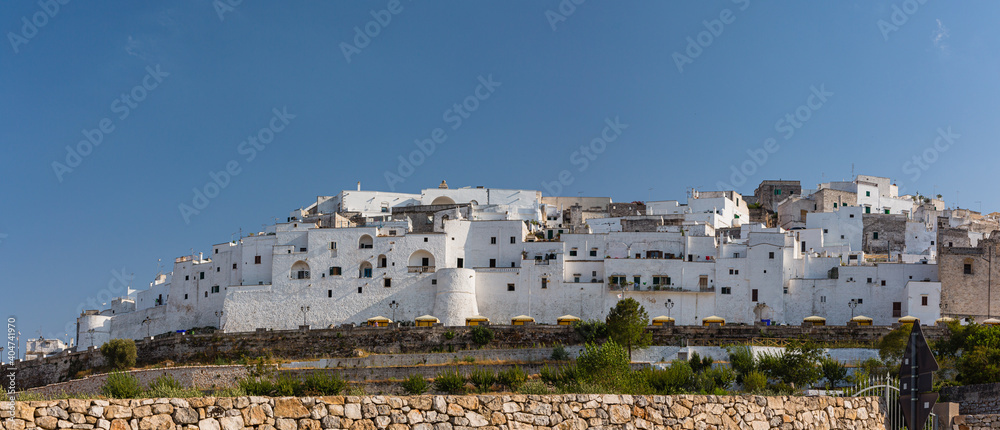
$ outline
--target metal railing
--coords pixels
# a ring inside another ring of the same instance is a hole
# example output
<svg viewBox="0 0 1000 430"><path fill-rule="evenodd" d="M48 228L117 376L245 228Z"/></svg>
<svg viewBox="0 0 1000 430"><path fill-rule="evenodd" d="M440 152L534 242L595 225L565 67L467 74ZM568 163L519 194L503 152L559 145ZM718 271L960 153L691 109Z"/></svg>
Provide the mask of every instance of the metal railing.
<svg viewBox="0 0 1000 430"><path fill-rule="evenodd" d="M408 273L431 273L435 272L435 266L408 266Z"/></svg>

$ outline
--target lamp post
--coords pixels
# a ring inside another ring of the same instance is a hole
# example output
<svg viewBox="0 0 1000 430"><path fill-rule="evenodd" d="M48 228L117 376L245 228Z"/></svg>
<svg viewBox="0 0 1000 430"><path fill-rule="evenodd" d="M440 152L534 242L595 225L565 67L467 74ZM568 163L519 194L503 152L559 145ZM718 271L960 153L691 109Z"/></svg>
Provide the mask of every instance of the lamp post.
<svg viewBox="0 0 1000 430"><path fill-rule="evenodd" d="M147 338L150 337L150 327L152 320L147 316L142 322L143 325L146 325L147 333Z"/></svg>
<svg viewBox="0 0 1000 430"><path fill-rule="evenodd" d="M303 325L307 325L307 314L310 309L310 306L301 306L300 309L303 314Z"/></svg>
<svg viewBox="0 0 1000 430"><path fill-rule="evenodd" d="M668 311L668 318L670 318L672 308L674 305L674 301L673 303L671 299L667 299L665 306Z"/></svg>
<svg viewBox="0 0 1000 430"><path fill-rule="evenodd" d="M858 305L858 303L856 299L851 299L848 304L851 310L851 318L853 321L855 309Z"/></svg>
<svg viewBox="0 0 1000 430"><path fill-rule="evenodd" d="M221 332L222 328L221 319L224 314L224 311L215 311L215 315L218 319L218 330L220 330Z"/></svg>
<svg viewBox="0 0 1000 430"><path fill-rule="evenodd" d="M398 307L399 307L399 303L394 300L388 305L392 311L392 321L396 323L395 312Z"/></svg>
<svg viewBox="0 0 1000 430"><path fill-rule="evenodd" d="M88 335L90 342L90 346L93 347L94 345L93 338L93 334L95 330L94 328L91 328L86 331L88 331Z"/></svg>

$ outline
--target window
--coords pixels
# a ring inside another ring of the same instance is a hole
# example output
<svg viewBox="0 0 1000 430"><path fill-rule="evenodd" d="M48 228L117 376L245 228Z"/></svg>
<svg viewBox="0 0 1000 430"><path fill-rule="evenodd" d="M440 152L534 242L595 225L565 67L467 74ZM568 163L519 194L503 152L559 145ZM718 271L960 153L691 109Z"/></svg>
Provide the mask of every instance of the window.
<svg viewBox="0 0 1000 430"><path fill-rule="evenodd" d="M541 277L541 288L543 289L547 289L547 287L548 279L543 277L542 279Z"/></svg>
<svg viewBox="0 0 1000 430"><path fill-rule="evenodd" d="M512 236L510 238L510 242L511 244L515 244L516 242L516 237Z"/></svg>
<svg viewBox="0 0 1000 430"><path fill-rule="evenodd" d="M515 284L512 283L508 283L507 286L507 291L515 291Z"/></svg>
<svg viewBox="0 0 1000 430"><path fill-rule="evenodd" d="M734 272L735 275L739 275L739 270L737 269L735 269Z"/></svg>
<svg viewBox="0 0 1000 430"><path fill-rule="evenodd" d="M299 270L293 275L293 279L300 279L298 280L306 279L310 279L310 274L308 270Z"/></svg>
<svg viewBox="0 0 1000 430"><path fill-rule="evenodd" d="M901 302L893 302L892 307L892 314L894 318L898 318L902 316L901 307Z"/></svg>
<svg viewBox="0 0 1000 430"><path fill-rule="evenodd" d="M590 256L595 257L597 256L597 248L592 248L590 251Z"/></svg>
<svg viewBox="0 0 1000 430"><path fill-rule="evenodd" d="M886 214L890 214L890 209L885 209L884 213Z"/></svg>
<svg viewBox="0 0 1000 430"><path fill-rule="evenodd" d="M972 264L966 263L964 265L964 272L962 273L969 275L973 274L972 269Z"/></svg>
<svg viewBox="0 0 1000 430"><path fill-rule="evenodd" d="M633 277L633 280L634 284L638 285L641 284L641 276L636 275L636 276Z"/></svg>
<svg viewBox="0 0 1000 430"><path fill-rule="evenodd" d="M823 233L826 234L828 233L828 229L823 229Z"/></svg>
<svg viewBox="0 0 1000 430"><path fill-rule="evenodd" d="M204 297L207 298L208 296L208 291L205 291L204 293Z"/></svg>
<svg viewBox="0 0 1000 430"><path fill-rule="evenodd" d="M854 218L854 214L850 214L849 217L850 218Z"/></svg>
<svg viewBox="0 0 1000 430"><path fill-rule="evenodd" d="M786 295L790 292L789 291L788 287L783 287L783 294L787 294Z"/></svg>
<svg viewBox="0 0 1000 430"><path fill-rule="evenodd" d="M495 237L491 237L491 244L497 244L497 238Z"/></svg>
<svg viewBox="0 0 1000 430"><path fill-rule="evenodd" d="M335 241L331 241L330 244L329 249L332 250L336 250L337 248L337 244Z"/></svg>
<svg viewBox="0 0 1000 430"><path fill-rule="evenodd" d="M592 271L592 276L597 276L597 271Z"/></svg>
<svg viewBox="0 0 1000 430"><path fill-rule="evenodd" d="M770 259L774 259L775 257L775 253L773 252L769 252L769 254L768 258Z"/></svg>
<svg viewBox="0 0 1000 430"><path fill-rule="evenodd" d="M869 277L868 279L867 277L867 283L869 284L873 283L873 278Z"/></svg>
<svg viewBox="0 0 1000 430"><path fill-rule="evenodd" d="M489 267L493 268L497 267L496 264L497 260L495 259L490 259L489 262Z"/></svg>
<svg viewBox="0 0 1000 430"><path fill-rule="evenodd" d="M833 208L837 208L838 207L838 203L833 203Z"/></svg>
<svg viewBox="0 0 1000 430"><path fill-rule="evenodd" d="M737 252L733 253L733 258L739 258L739 254L740 253Z"/></svg>
<svg viewBox="0 0 1000 430"><path fill-rule="evenodd" d="M221 271L221 267L217 267L217 272L220 272Z"/></svg>
<svg viewBox="0 0 1000 430"><path fill-rule="evenodd" d="M341 267L338 267L334 266L329 268L329 275L332 276L340 276L341 274Z"/></svg>
<svg viewBox="0 0 1000 430"><path fill-rule="evenodd" d="M188 298L188 294L184 294L184 300L187 300Z"/></svg>
<svg viewBox="0 0 1000 430"><path fill-rule="evenodd" d="M840 239L845 239L845 236L844 235L840 235Z"/></svg>
<svg viewBox="0 0 1000 430"><path fill-rule="evenodd" d="M863 304L863 300L862 298L858 298L857 300L856 298L856 302L859 304Z"/></svg>
<svg viewBox="0 0 1000 430"><path fill-rule="evenodd" d="M703 275L699 276L699 287L702 288L707 288L708 286L708 276L706 275Z"/></svg>
<svg viewBox="0 0 1000 430"><path fill-rule="evenodd" d="M457 258L457 260L456 264L457 268L463 268L464 266L464 258Z"/></svg>
<svg viewBox="0 0 1000 430"><path fill-rule="evenodd" d="M218 254L218 251L220 250L216 249L214 251L215 254Z"/></svg>
<svg viewBox="0 0 1000 430"><path fill-rule="evenodd" d="M579 283L581 278L581 275L579 274L574 274L574 283Z"/></svg>
<svg viewBox="0 0 1000 430"><path fill-rule="evenodd" d="M361 294L363 290L362 291L362 287L358 287L357 290L358 293Z"/></svg>
<svg viewBox="0 0 1000 430"><path fill-rule="evenodd" d="M732 275L734 274L734 269L729 269L729 274Z"/></svg>
<svg viewBox="0 0 1000 430"><path fill-rule="evenodd" d="M189 275L185 275L185 281L189 280Z"/></svg>
<svg viewBox="0 0 1000 430"><path fill-rule="evenodd" d="M332 294L332 290L328 290L328 298L332 298L333 297Z"/></svg>
<svg viewBox="0 0 1000 430"><path fill-rule="evenodd" d="M806 252L806 243L804 240L802 243L801 241L800 251L802 252Z"/></svg>
<svg viewBox="0 0 1000 430"><path fill-rule="evenodd" d="M577 256L577 250L578 249L574 248L570 250L569 253L570 256Z"/></svg>
<svg viewBox="0 0 1000 430"><path fill-rule="evenodd" d="M758 300L758 289L752 289L752 302L757 302Z"/></svg>
<svg viewBox="0 0 1000 430"><path fill-rule="evenodd" d="M261 264L261 257L262 256L258 255L254 257L254 264Z"/></svg>
<svg viewBox="0 0 1000 430"><path fill-rule="evenodd" d="M211 293L219 293L220 289L221 288L217 285L211 287Z"/></svg>
<svg viewBox="0 0 1000 430"><path fill-rule="evenodd" d="M384 287L391 287L391 278L385 278L383 283L384 285Z"/></svg>
<svg viewBox="0 0 1000 430"><path fill-rule="evenodd" d="M423 240L423 242L428 242L428 238L426 237L424 237Z"/></svg>
<svg viewBox="0 0 1000 430"><path fill-rule="evenodd" d="M871 208L870 206L866 206L865 208L865 212L866 214L870 214L871 212Z"/></svg>
<svg viewBox="0 0 1000 430"><path fill-rule="evenodd" d="M205 279L205 271L204 273L203 271L199 273L199 279Z"/></svg>
<svg viewBox="0 0 1000 430"><path fill-rule="evenodd" d="M922 295L921 298L921 305L924 306L928 306L928 296L926 295Z"/></svg>
<svg viewBox="0 0 1000 430"><path fill-rule="evenodd" d="M380 268L384 268L387 267L387 258L384 256L380 256L379 261L379 266Z"/></svg>
<svg viewBox="0 0 1000 430"><path fill-rule="evenodd" d="M775 190L774 194L777 195L781 195L782 192L781 189L775 189Z"/></svg>
<svg viewBox="0 0 1000 430"><path fill-rule="evenodd" d="M397 232L396 230L389 230L388 233L389 236L396 236Z"/></svg>
<svg viewBox="0 0 1000 430"><path fill-rule="evenodd" d="M878 238L878 232L873 232L872 235L872 239L877 240Z"/></svg>
<svg viewBox="0 0 1000 430"><path fill-rule="evenodd" d="M935 241L932 240L930 243L931 245L935 245Z"/></svg>
<svg viewBox="0 0 1000 430"><path fill-rule="evenodd" d="M237 263L233 263L232 268L232 269L236 270L234 269L237 269Z"/></svg>
<svg viewBox="0 0 1000 430"><path fill-rule="evenodd" d="M299 252L307 252L307 248L303 247L300 247L299 250Z"/></svg>
<svg viewBox="0 0 1000 430"><path fill-rule="evenodd" d="M722 287L721 290L721 294L726 295L731 295L731 287Z"/></svg>
<svg viewBox="0 0 1000 430"><path fill-rule="evenodd" d="M436 279L432 279L431 282L432 285L437 285L437 281Z"/></svg>
<svg viewBox="0 0 1000 430"><path fill-rule="evenodd" d="M886 286L886 280L881 280L881 286Z"/></svg>
<svg viewBox="0 0 1000 430"><path fill-rule="evenodd" d="M826 301L826 296L820 296L820 301L821 303L825 303Z"/></svg>
<svg viewBox="0 0 1000 430"><path fill-rule="evenodd" d="M865 193L866 197L870 197L870 191L866 191Z"/></svg>

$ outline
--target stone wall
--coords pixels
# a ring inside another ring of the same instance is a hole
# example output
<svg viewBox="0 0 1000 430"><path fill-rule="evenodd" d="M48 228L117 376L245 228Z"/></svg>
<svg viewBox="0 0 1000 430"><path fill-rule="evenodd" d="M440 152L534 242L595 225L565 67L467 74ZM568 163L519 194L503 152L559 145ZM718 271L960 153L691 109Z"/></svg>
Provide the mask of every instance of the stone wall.
<svg viewBox="0 0 1000 430"><path fill-rule="evenodd" d="M137 370L128 372L136 377L142 386L146 386L155 379L163 375L169 375L186 387L202 389L219 389L236 387L238 381L248 375L246 366L230 365L232 366L191 366ZM62 394L99 394L109 374L104 373L90 376L80 379L29 389L29 392L46 396L58 396Z"/></svg>
<svg viewBox="0 0 1000 430"><path fill-rule="evenodd" d="M990 430L1000 428L1000 414L982 414L980 415L960 415L956 416L953 422L953 427L962 430Z"/></svg>
<svg viewBox="0 0 1000 430"><path fill-rule="evenodd" d="M979 384L945 387L941 389L941 396L951 402L959 403L959 414L982 414L995 413L1000 411L1000 383L992 383L990 384Z"/></svg>
<svg viewBox="0 0 1000 430"><path fill-rule="evenodd" d="M251 358L268 355L284 359L301 359L357 356L357 350L382 354L445 351L453 352L475 348L468 327L358 327L333 329L272 331L186 335L176 335L137 342L139 365L149 365L169 360L179 364L211 363L219 359ZM853 341L872 342L891 331L889 327L869 326L863 327L829 326L816 327L784 326L763 327L729 325L722 327L685 326L649 328L655 345L716 345L745 342L756 338L797 339L805 336L817 342ZM104 366L104 359L95 348L84 351L17 363L17 383L20 390L68 381L80 371ZM534 325L530 326L491 326L495 336L488 348L517 348L521 347L582 344L582 340L571 326ZM931 340L939 339L947 333L947 328L927 326L924 334Z"/></svg>
<svg viewBox="0 0 1000 430"><path fill-rule="evenodd" d="M526 430L530 429L583 430L590 428L659 430L668 428L701 429L739 428L763 429L824 428L884 429L878 398L724 396L536 395L483 395L479 396L429 396L397 397L389 396L293 398L254 397L126 400L69 400L30 402L17 402L13 412L7 406L0 411L5 430L43 429L162 430L309 430L332 429L370 430L463 430L474 428L489 430Z"/></svg>
<svg viewBox="0 0 1000 430"><path fill-rule="evenodd" d="M865 253L872 254L884 254L892 256L900 254L905 251L906 216L899 214L872 214L863 214L863 239L862 248ZM877 233L878 239L874 238Z"/></svg>
<svg viewBox="0 0 1000 430"><path fill-rule="evenodd" d="M1000 288L988 289L991 283L1000 284L1000 248L1000 240L983 240L978 243L978 247L958 246L952 247L942 246L942 242L938 242L938 273L942 285L941 298L941 312L943 316L949 316L957 318L974 317L981 322L989 315L994 317L1000 308ZM965 272L965 264L971 265L971 274ZM992 313L988 307L987 297L991 303Z"/></svg>

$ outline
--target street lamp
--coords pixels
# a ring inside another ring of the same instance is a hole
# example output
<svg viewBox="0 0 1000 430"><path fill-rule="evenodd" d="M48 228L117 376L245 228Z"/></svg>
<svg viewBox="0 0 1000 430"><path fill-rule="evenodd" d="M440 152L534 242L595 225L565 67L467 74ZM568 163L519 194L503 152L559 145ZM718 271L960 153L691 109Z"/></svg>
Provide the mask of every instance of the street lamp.
<svg viewBox="0 0 1000 430"><path fill-rule="evenodd" d="M303 326L307 325L307 314L310 310L310 306L301 306L300 309L303 314Z"/></svg>
<svg viewBox="0 0 1000 430"><path fill-rule="evenodd" d="M851 318L853 321L855 309L858 305L857 299L851 299L848 304L848 305L851 309L852 314Z"/></svg>
<svg viewBox="0 0 1000 430"><path fill-rule="evenodd" d="M90 341L90 346L93 347L94 345L93 338L93 334L95 330L94 328L91 328L87 330Z"/></svg>
<svg viewBox="0 0 1000 430"><path fill-rule="evenodd" d="M141 324L146 325L147 333L147 338L150 337L150 327L152 320L147 316L141 323Z"/></svg>
<svg viewBox="0 0 1000 430"><path fill-rule="evenodd" d="M217 326L219 330L223 330L222 329L221 319L224 314L224 311L215 311L215 315L218 319L218 326Z"/></svg>
<svg viewBox="0 0 1000 430"><path fill-rule="evenodd" d="M394 300L388 305L392 310L392 321L394 322L396 321L395 314L396 309L399 307L399 303Z"/></svg>
<svg viewBox="0 0 1000 430"><path fill-rule="evenodd" d="M671 311L674 304L671 299L667 299L665 306L668 311L668 318L670 318Z"/></svg>

